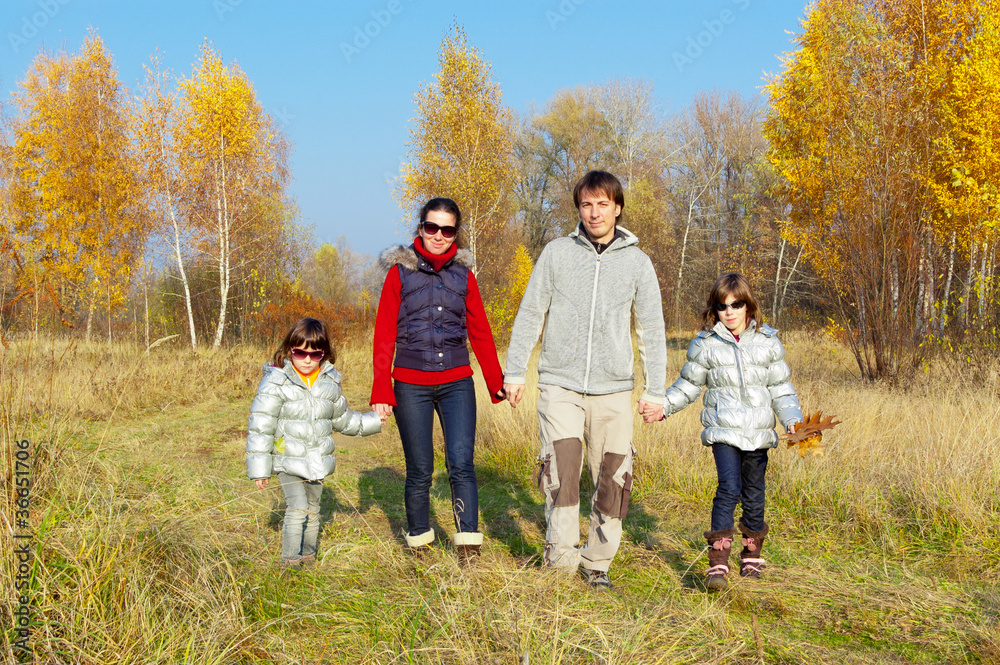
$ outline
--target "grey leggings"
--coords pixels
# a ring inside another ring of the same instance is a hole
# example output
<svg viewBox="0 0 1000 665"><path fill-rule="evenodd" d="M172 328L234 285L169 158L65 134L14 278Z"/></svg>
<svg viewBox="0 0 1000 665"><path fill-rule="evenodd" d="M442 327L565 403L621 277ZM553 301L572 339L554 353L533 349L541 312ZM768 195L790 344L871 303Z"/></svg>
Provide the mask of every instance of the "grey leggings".
<svg viewBox="0 0 1000 665"><path fill-rule="evenodd" d="M287 505L282 529L282 552L281 557L283 561L294 560L306 555L315 555L320 523L320 501L323 485L323 481L311 481L279 471L277 475L281 484Z"/></svg>

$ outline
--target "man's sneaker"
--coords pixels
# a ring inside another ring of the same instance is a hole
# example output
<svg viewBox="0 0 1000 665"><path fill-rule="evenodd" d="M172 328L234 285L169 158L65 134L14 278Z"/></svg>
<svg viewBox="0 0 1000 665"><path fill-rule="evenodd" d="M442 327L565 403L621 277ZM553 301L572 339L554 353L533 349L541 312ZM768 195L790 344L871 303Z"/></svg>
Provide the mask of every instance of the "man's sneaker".
<svg viewBox="0 0 1000 665"><path fill-rule="evenodd" d="M609 590L613 588L613 585L607 572L587 569L584 569L585 578L589 587L596 589L605 589Z"/></svg>

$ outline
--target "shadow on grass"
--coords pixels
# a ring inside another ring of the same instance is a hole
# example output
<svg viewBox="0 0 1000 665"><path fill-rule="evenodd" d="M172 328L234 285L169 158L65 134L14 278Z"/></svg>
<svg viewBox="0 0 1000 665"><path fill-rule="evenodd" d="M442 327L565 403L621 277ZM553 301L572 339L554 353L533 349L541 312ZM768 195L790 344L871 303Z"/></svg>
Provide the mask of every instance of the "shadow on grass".
<svg viewBox="0 0 1000 665"><path fill-rule="evenodd" d="M353 509L340 503L333 491L330 487L324 484L320 500L320 528L331 520L334 513L353 513ZM287 506L283 496L274 495L271 502L271 510L268 517L267 527L273 531L280 531L285 511Z"/></svg>
<svg viewBox="0 0 1000 665"><path fill-rule="evenodd" d="M385 515L394 538L405 547L405 539L404 535L407 531L407 526L404 500L405 476L395 469L384 466L363 471L358 479L359 495L359 512L366 513L374 506ZM440 535L442 530L431 507L430 527Z"/></svg>
<svg viewBox="0 0 1000 665"><path fill-rule="evenodd" d="M480 499L480 509L488 536L503 543L511 555L519 559L529 558L534 566L542 566L543 545L530 543L523 530L521 523L535 524L544 535L545 529L544 504L541 500L541 494L530 485L530 477L509 474L484 465L477 467Z"/></svg>

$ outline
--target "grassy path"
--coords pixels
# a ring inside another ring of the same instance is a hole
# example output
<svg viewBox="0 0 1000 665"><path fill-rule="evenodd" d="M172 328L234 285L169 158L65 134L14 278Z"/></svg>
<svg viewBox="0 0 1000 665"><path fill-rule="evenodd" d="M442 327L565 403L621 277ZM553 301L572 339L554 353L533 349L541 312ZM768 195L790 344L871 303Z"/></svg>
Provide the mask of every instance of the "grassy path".
<svg viewBox="0 0 1000 665"><path fill-rule="evenodd" d="M610 592L591 592L580 579L540 568L544 524L541 497L530 484L535 446L533 412L480 404L479 471L482 525L487 537L482 561L470 570L458 566L450 546L449 487L440 463L431 494L438 545L428 556L412 557L402 547L404 465L395 427L368 439L338 437L338 471L326 481L322 501L323 523L318 566L297 573L279 570L281 488L258 491L244 476L244 432L253 380L249 375L228 393L161 404L69 426L58 470L40 484L34 597L39 624L32 641L40 662L121 663L1000 663L1000 598L997 547L982 534L1000 525L993 513L966 527L946 516L968 508L953 497L975 494L977 485L934 495L938 513L913 499L928 487L895 438L880 442L877 457L867 458L850 441L872 438L848 428L828 458L804 462L777 450L769 472L770 568L761 582L736 581L726 593L706 595L700 580L706 566L702 534L715 485L708 452L694 445L698 415L694 408L654 429L636 428L637 484ZM807 367L799 391L812 403L830 403L864 421L864 408L887 409L880 392L858 395L848 408L828 372L810 376ZM910 476L913 491L873 461L888 456ZM351 405L367 402L360 386L346 386ZM984 410L957 400L953 408L965 414ZM977 498L981 505L997 505L995 496Z"/></svg>

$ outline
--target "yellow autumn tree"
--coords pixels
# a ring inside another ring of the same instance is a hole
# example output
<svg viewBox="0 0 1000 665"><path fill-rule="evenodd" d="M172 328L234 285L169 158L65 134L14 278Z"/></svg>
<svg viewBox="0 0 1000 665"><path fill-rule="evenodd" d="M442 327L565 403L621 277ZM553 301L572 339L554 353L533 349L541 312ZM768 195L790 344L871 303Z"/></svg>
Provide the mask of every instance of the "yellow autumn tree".
<svg viewBox="0 0 1000 665"><path fill-rule="evenodd" d="M39 53L14 96L16 115L12 122L10 214L23 256L40 267L34 273L36 293L46 279L59 293L63 304L82 303L88 308L87 333L89 338L95 308L101 304L107 312L109 341L114 310L124 302L137 263L141 260L148 228L148 218L135 149L127 91L118 80L114 64L100 37L92 31L86 38L79 55Z"/></svg>
<svg viewBox="0 0 1000 665"><path fill-rule="evenodd" d="M493 298L486 305L486 310L493 329L494 336L501 340L509 340L512 327L522 298L526 289L534 264L526 247L522 244L518 244L514 252L504 284L499 288Z"/></svg>
<svg viewBox="0 0 1000 665"><path fill-rule="evenodd" d="M218 312L213 339L214 348L221 344L226 327L228 310L237 270L263 258L280 237L279 229L288 222L286 201L288 142L271 117L265 112L247 75L235 63L225 64L219 52L206 42L190 76L180 81L179 116L175 132L179 165L179 180L183 193L183 213L200 237L199 249L211 260L218 277Z"/></svg>
<svg viewBox="0 0 1000 665"><path fill-rule="evenodd" d="M1000 7L978 13L974 7L966 11L965 33L974 32L967 40L967 48L956 61L943 104L946 133L939 143L941 148L939 168L931 184L940 208L937 229L948 244L944 288L940 300L941 315L937 332L943 335L949 312L963 329L969 325L971 312L975 312L977 325L984 327L986 311L996 274L995 258L1000 235L1000 88ZM966 266L961 294L953 294L952 286L961 280L956 279L957 265L964 259Z"/></svg>
<svg viewBox="0 0 1000 665"><path fill-rule="evenodd" d="M508 226L511 216L513 169L513 122L511 112L502 105L501 87L492 77L491 68L480 50L469 44L464 29L456 25L443 40L439 53L439 68L432 82L420 88L415 95L417 119L410 132L408 161L402 165L401 174L394 195L403 208L415 209L434 196L446 196L457 201L463 215L463 229L459 239L473 253L474 269L488 297L503 282L512 248Z"/></svg>
<svg viewBox="0 0 1000 665"><path fill-rule="evenodd" d="M943 246L936 225L939 211L929 186L939 172L938 145L947 131L943 107L954 66L961 60L969 37L968 17L978 3L962 0L925 3L918 0L818 0L811 7L795 52L786 57L784 71L770 81L771 105L765 125L771 160L784 182L777 193L788 201L790 210L784 237L804 249L841 324L852 331L848 337L864 379L897 378L920 357L922 337L934 329L934 294L941 291L937 279Z"/></svg>

